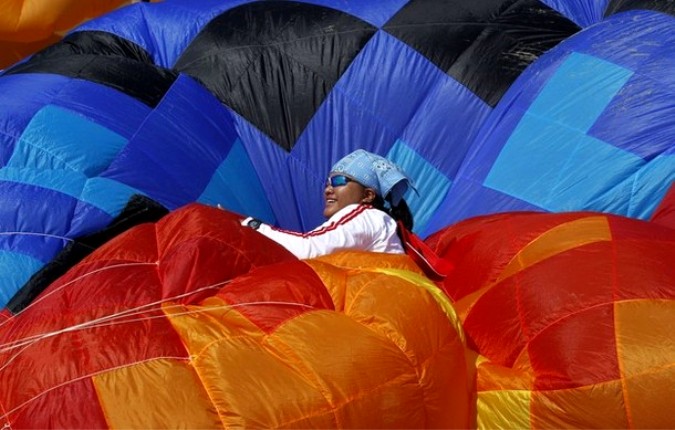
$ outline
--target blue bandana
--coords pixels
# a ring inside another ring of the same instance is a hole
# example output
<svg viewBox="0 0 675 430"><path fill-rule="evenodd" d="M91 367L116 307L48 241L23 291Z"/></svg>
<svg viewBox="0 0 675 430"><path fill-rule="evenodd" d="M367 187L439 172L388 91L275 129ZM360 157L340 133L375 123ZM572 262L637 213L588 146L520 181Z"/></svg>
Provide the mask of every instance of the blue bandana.
<svg viewBox="0 0 675 430"><path fill-rule="evenodd" d="M378 195L384 198L390 195L391 202L394 206L398 205L404 194L410 185L414 190L414 185L400 167L385 158L361 149L359 149L349 154L337 162L331 169L331 174L338 173L344 174L352 178L364 186L375 190Z"/></svg>

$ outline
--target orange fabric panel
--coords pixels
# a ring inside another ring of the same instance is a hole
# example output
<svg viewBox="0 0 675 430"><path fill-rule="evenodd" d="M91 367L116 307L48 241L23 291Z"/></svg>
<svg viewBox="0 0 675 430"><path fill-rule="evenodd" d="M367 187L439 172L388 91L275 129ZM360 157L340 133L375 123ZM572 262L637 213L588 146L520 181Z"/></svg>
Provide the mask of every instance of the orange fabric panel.
<svg viewBox="0 0 675 430"><path fill-rule="evenodd" d="M448 316L428 291L410 280L420 275L419 268L412 272L413 276L395 276L391 270L400 267L409 268L412 261L408 259L393 258L388 262L390 256L381 256L378 264L367 268L360 252L338 254L337 263L344 269L348 269L344 276L336 275L338 269L332 265L332 256L322 258L320 262L310 260L306 263L313 266L330 291L342 293L337 294L344 302L345 314L382 336L390 339L406 354L411 362L421 373L420 383L425 391L425 407L428 419L426 426L435 427L465 427L469 425L469 402L472 397L465 355L465 347L460 335L454 328L457 321L448 321ZM431 283L427 278L419 278L421 282Z"/></svg>
<svg viewBox="0 0 675 430"><path fill-rule="evenodd" d="M672 428L674 423L672 408L675 391L672 384L675 379L675 305L675 300L639 300L616 303L615 308L617 350L624 380L624 395L631 427L642 428Z"/></svg>
<svg viewBox="0 0 675 430"><path fill-rule="evenodd" d="M201 306L163 306L188 349L194 366L221 415L225 426L246 427L383 427L467 427L470 422L469 414L471 390L469 386L463 344L448 316L428 291L403 276L390 275L366 269L348 268L350 259L341 254L339 261L343 268L332 266L329 258L300 264L312 266L324 281L338 279L348 296L346 313L320 308L306 310L274 326L260 328L254 317L249 319L248 306L239 307L226 302L221 295L205 300ZM252 272L236 281L231 292L226 285L221 293L230 296L246 291L254 301L256 292L270 302L257 304L259 308L274 313L273 306L284 306L264 289L273 272L284 278L273 265ZM396 261L384 265L409 267L409 260L394 256ZM323 285L296 283L298 289L319 287L325 291ZM364 262L355 252L354 266ZM410 279L424 279L413 273ZM381 254L380 261L386 261L389 257Z"/></svg>
<svg viewBox="0 0 675 430"><path fill-rule="evenodd" d="M47 38L53 33L69 29L83 21L112 10L122 5L130 3L130 0L92 0L88 1L74 0L1 0L0 8L3 12L0 16L0 39L12 41L34 41Z"/></svg>
<svg viewBox="0 0 675 430"><path fill-rule="evenodd" d="M183 423L190 423L191 428L219 428L222 424L220 418L194 370L186 360L180 361L173 359L157 359L111 370L96 376L92 379L109 428L171 428Z"/></svg>
<svg viewBox="0 0 675 430"><path fill-rule="evenodd" d="M608 382L570 389L546 391L533 391L531 403L531 422L533 428L549 428L553 429L568 428L598 428L613 429L628 428L628 423L623 405L622 382L618 379Z"/></svg>
<svg viewBox="0 0 675 430"><path fill-rule="evenodd" d="M178 315L169 317L186 341L195 367L210 397L221 412L226 427L293 427L301 423L317 428L332 427L336 425L335 409L343 408L362 397L370 395L379 398L390 396L394 404L388 406L393 412L419 395L415 372L402 352L387 340L375 335L367 329L343 315L329 311L317 311L294 318L269 335L253 332L250 327L243 326L248 335L234 332L228 320L232 317L241 322L235 309L224 314L225 320L210 319L206 320L199 314ZM360 420L350 426L364 426ZM200 341L193 344L190 340L196 337Z"/></svg>

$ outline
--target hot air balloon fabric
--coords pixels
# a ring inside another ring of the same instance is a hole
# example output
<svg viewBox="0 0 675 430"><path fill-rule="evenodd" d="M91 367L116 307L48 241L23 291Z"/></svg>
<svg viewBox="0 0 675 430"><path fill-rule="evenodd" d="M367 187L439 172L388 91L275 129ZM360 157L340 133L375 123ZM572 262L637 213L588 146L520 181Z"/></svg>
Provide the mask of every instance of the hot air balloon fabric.
<svg viewBox="0 0 675 430"><path fill-rule="evenodd" d="M11 427L162 428L179 425L193 428L234 427L355 427L359 426L468 427L470 392L461 328L448 299L407 256L349 252L305 263L251 229L241 227L237 216L211 207L192 205L170 214L156 224L143 224L113 239L48 288L40 298L16 316L0 323L1 422Z"/></svg>
<svg viewBox="0 0 675 430"><path fill-rule="evenodd" d="M452 184L452 180L482 122L519 73L538 56L580 29L575 23L543 3L492 0L480 5L453 8L441 1L350 3L177 1L136 4L82 25L60 42L6 71L0 78L4 123L2 154L6 186L17 190L7 198L15 202L27 187L45 195L26 208L40 224L26 228L16 225L19 217L9 216L2 226L6 232L30 231L21 241L49 241L49 246L5 247L3 266L21 268L5 280L2 299L5 303L66 245L110 225L134 195L146 196L171 210L193 201L215 204L291 229L306 230L320 224L321 191L326 172L336 159L359 147L387 155L416 177L421 194L409 198L420 232ZM534 25L512 38L501 38L494 28L520 28L524 19ZM49 202L55 198L72 209L47 215ZM514 51L529 53L512 61ZM431 25L440 19L445 25Z"/></svg>
<svg viewBox="0 0 675 430"><path fill-rule="evenodd" d="M67 31L87 20L101 15L121 6L132 2L125 0L96 0L85 2L74 0L48 1L34 0L7 0L2 3L2 15L0 19L0 70L49 45L58 42Z"/></svg>
<svg viewBox="0 0 675 430"><path fill-rule="evenodd" d="M168 0L130 5L80 25L55 44L0 72L0 306L0 425L9 428L307 427L412 428L673 428L670 406L675 339L671 333L674 297L673 165L673 48L675 5L655 0L419 0L337 1ZM442 282L432 283L408 257L350 252L301 261L238 222L249 215L290 230L308 230L322 222L322 192L328 170L336 160L359 147L389 157L414 178L418 192L405 196L415 216L415 232L455 269Z"/></svg>
<svg viewBox="0 0 675 430"><path fill-rule="evenodd" d="M469 219L430 237L429 244L442 256L456 264L454 273L438 286L427 279L408 256L349 251L300 262L280 246L240 224L238 215L200 205L189 205L155 222L137 226L108 242L59 279L22 312L0 323L2 423L11 428L34 427L85 428L243 427L544 428L669 428L674 423L668 409L675 352L671 327L675 302L675 269L667 263L675 256L675 230L649 222L591 212L558 214L524 213L499 214Z"/></svg>
<svg viewBox="0 0 675 430"><path fill-rule="evenodd" d="M455 270L443 283L463 324L468 346L479 355L476 361L477 423L479 428L670 428L675 421L668 411L673 391L671 384L675 359L674 335L671 329L675 312L675 268L669 262L675 258L674 229L648 222L599 213L580 212L563 214L509 213L478 217L459 223L429 238L429 244L442 256L456 262Z"/></svg>

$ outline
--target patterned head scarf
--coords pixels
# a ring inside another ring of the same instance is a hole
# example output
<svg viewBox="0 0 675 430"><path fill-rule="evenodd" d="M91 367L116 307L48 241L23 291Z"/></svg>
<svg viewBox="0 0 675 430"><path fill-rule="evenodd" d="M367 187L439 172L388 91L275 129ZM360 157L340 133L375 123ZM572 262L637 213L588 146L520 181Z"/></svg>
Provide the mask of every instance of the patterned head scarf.
<svg viewBox="0 0 675 430"><path fill-rule="evenodd" d="M352 178L364 186L375 190L378 195L385 199L389 194L392 205L397 206L410 185L414 190L414 185L400 167L385 158L361 149L358 149L338 161L331 169L331 175L337 173L343 174Z"/></svg>

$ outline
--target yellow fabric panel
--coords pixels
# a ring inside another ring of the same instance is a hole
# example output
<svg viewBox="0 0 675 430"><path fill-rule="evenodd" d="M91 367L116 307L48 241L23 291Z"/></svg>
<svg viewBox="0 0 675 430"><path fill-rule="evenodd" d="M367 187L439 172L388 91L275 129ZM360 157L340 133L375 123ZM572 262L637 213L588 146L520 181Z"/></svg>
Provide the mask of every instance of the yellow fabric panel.
<svg viewBox="0 0 675 430"><path fill-rule="evenodd" d="M624 378L624 388L629 419L632 427L645 428L675 428L675 415L672 411L675 400L675 301L649 299L620 302L615 304L615 326L618 357L622 374Z"/></svg>
<svg viewBox="0 0 675 430"><path fill-rule="evenodd" d="M512 368L494 364L482 356L478 358L476 365L476 387L477 391L508 390L531 390L534 383L534 378L531 369Z"/></svg>
<svg viewBox="0 0 675 430"><path fill-rule="evenodd" d="M411 271L423 275L423 271L416 265L412 259L405 254L399 254L379 253L360 251L345 251L331 254L307 261L324 261L334 266L346 269L364 269L369 270L375 268L385 269L392 268Z"/></svg>
<svg viewBox="0 0 675 430"><path fill-rule="evenodd" d="M583 387L550 391L533 391L531 402L531 423L534 428L609 428L614 429L627 428L628 424L623 406L622 383L619 379L607 382Z"/></svg>
<svg viewBox="0 0 675 430"><path fill-rule="evenodd" d="M457 312L463 322L471 308L485 292L489 291L493 286L507 278L537 263L547 259L555 255L583 245L603 241L608 241L612 239L611 231L606 216L591 216L561 224L538 236L516 253L500 274L496 280L464 297L456 303Z"/></svg>
<svg viewBox="0 0 675 430"><path fill-rule="evenodd" d="M173 428L187 425L191 428L213 428L221 426L221 420L206 393L197 375L189 364L183 361L168 359L156 359L100 374L92 378L100 403L109 427L122 429L135 428Z"/></svg>
<svg viewBox="0 0 675 430"><path fill-rule="evenodd" d="M210 397L220 412L225 427L249 428L296 427L322 428L379 425L382 415L373 416L372 411L378 410L403 427L423 427L422 397L415 370L401 351L389 341L380 337L344 315L330 311L316 311L294 318L266 337L225 334L228 330L224 329L218 335L220 322L215 319L199 321L198 314L175 315L171 318L184 339L191 339L190 330L194 329L215 335L211 342L201 342L197 346L187 343L195 367ZM202 325L212 325L211 330L203 330Z"/></svg>
<svg viewBox="0 0 675 430"><path fill-rule="evenodd" d="M516 390L512 391L493 391L479 392L477 396L477 427L480 429L522 429L531 428L529 405L530 407L531 392L524 390Z"/></svg>

